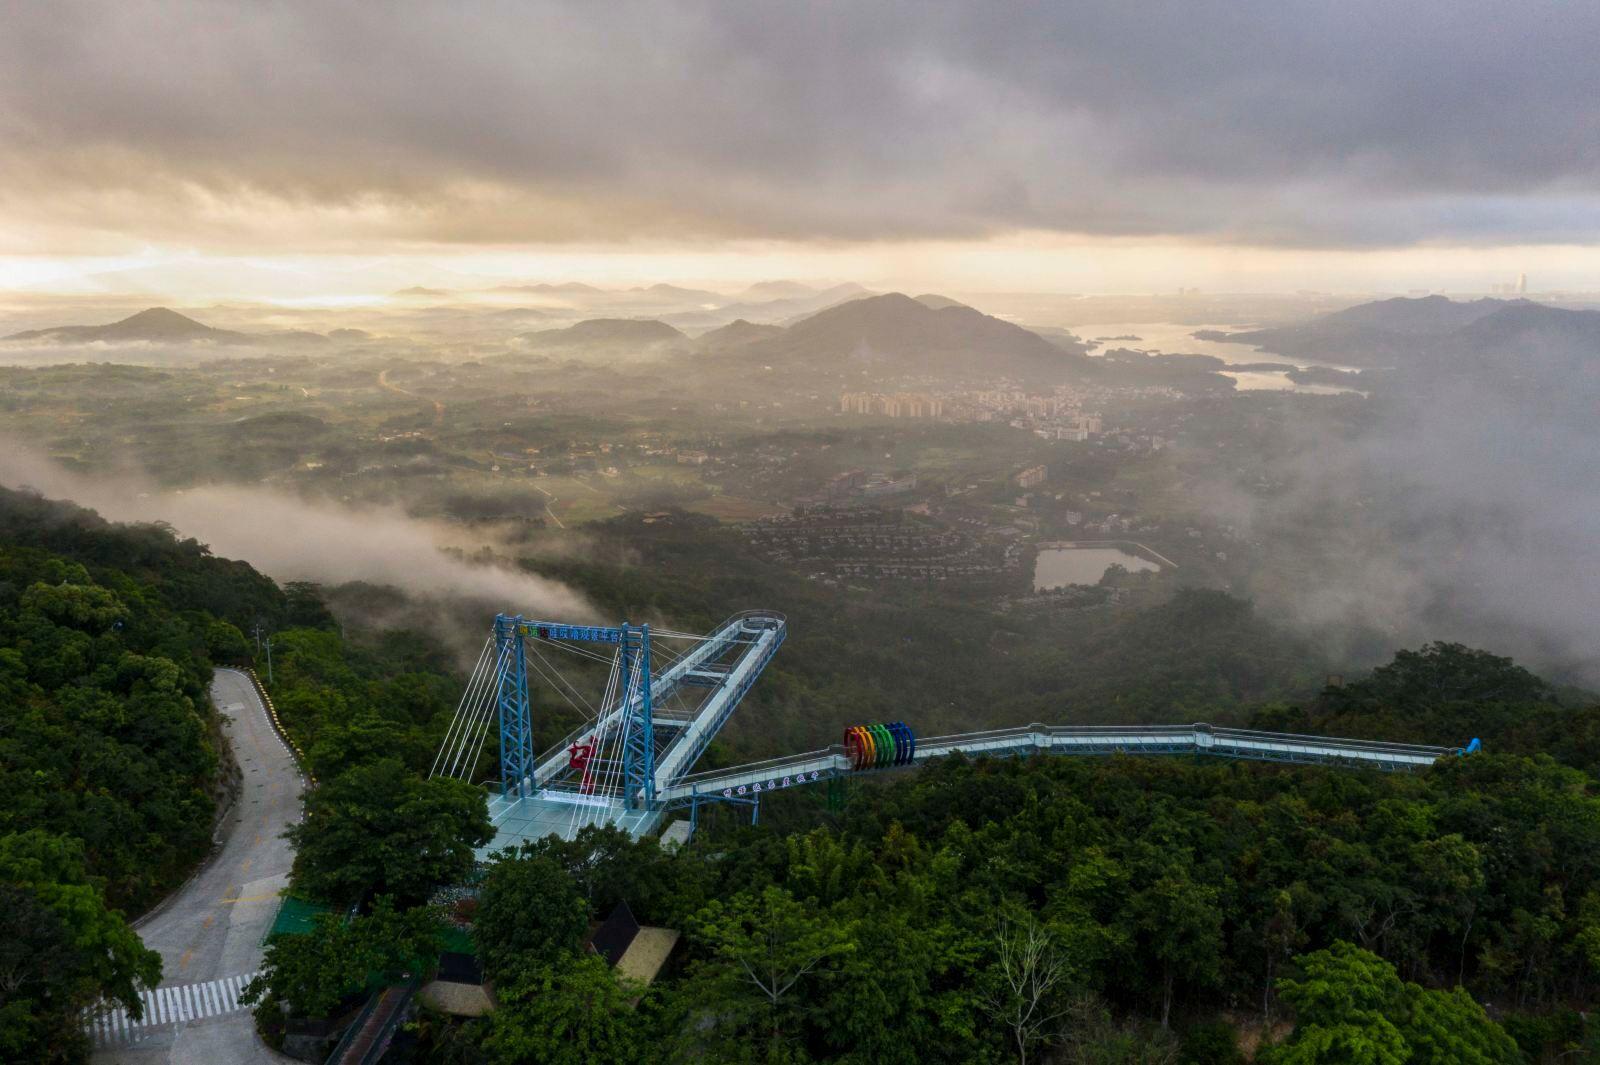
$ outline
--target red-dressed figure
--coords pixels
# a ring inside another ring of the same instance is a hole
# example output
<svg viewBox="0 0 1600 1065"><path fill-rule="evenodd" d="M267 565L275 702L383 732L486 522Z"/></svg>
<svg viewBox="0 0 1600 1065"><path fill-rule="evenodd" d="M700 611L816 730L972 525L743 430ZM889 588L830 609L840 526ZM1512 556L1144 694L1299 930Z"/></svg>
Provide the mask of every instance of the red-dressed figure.
<svg viewBox="0 0 1600 1065"><path fill-rule="evenodd" d="M594 749L593 741L586 743L575 743L569 747L569 768L582 772L579 791L582 794L593 794L594 784L590 763Z"/></svg>

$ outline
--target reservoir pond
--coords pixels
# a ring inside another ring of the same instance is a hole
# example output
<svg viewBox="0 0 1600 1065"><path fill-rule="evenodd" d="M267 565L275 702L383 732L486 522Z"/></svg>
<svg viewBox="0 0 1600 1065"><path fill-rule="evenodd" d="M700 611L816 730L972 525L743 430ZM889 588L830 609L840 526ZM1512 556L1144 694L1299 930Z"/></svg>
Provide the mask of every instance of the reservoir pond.
<svg viewBox="0 0 1600 1065"><path fill-rule="evenodd" d="M1154 570L1159 568L1157 564L1140 556L1114 546L1096 546L1092 547L1059 547L1043 548L1038 551L1034 574L1034 590L1039 591L1050 590L1072 584L1096 585L1111 565L1118 564L1131 572Z"/></svg>

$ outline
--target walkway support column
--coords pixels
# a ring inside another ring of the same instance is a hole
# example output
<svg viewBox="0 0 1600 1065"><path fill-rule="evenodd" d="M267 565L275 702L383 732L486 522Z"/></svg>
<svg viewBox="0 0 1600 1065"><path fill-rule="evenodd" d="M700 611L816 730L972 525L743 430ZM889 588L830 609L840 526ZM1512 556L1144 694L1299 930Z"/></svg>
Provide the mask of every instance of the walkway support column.
<svg viewBox="0 0 1600 1065"><path fill-rule="evenodd" d="M650 656L649 624L634 627L624 622L621 628L622 688L626 701L623 726L623 753L624 805L629 809L652 808L655 803L655 743L653 731L652 678ZM627 693L634 689L637 694L631 697Z"/></svg>
<svg viewBox="0 0 1600 1065"><path fill-rule="evenodd" d="M525 646L523 636L525 626L523 617L501 614L496 617L494 626L498 685L497 695L500 729L501 792L505 797L527 797L533 784L529 778L533 764L530 710Z"/></svg>

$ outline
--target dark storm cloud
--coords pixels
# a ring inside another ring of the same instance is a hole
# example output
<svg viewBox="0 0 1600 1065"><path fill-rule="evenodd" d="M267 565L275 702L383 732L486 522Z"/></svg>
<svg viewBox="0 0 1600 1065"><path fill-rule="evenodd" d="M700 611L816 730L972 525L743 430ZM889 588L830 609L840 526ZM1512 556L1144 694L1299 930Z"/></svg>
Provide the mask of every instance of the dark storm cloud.
<svg viewBox="0 0 1600 1065"><path fill-rule="evenodd" d="M1020 226L1104 234L1179 233L1283 244L1358 245L1432 240L1505 241L1590 240L1600 236L1600 7L1550 3L1119 2L1026 5L921 2L901 4L623 3L55 3L6 6L0 36L0 194L12 211L29 195L64 225L138 229L138 212L197 203L377 214L396 236L465 241L607 238L640 233L832 238L972 235ZM109 195L136 217L98 218L96 204Z"/></svg>

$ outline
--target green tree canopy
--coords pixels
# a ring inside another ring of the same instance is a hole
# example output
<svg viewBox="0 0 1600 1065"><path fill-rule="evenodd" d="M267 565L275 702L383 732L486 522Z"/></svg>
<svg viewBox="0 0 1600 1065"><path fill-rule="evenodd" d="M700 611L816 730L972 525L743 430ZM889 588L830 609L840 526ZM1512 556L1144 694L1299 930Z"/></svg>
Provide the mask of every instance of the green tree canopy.
<svg viewBox="0 0 1600 1065"><path fill-rule="evenodd" d="M487 970L497 976L558 965L562 956L577 953L589 926L590 908L565 870L548 854L522 857L500 856L491 863L482 882L475 919L474 936Z"/></svg>
<svg viewBox="0 0 1600 1065"><path fill-rule="evenodd" d="M1342 1063L1385 1065L1517 1065L1522 1055L1511 1037L1491 1020L1464 989L1432 990L1401 982L1392 965L1373 954L1343 941L1296 959L1304 978L1280 980L1281 998L1295 1010L1296 1026L1288 1041L1268 1054L1270 1065L1316 1065Z"/></svg>
<svg viewBox="0 0 1600 1065"><path fill-rule="evenodd" d="M438 887L464 879L473 866L475 848L488 842L493 835L482 790L449 778L421 779L397 759L384 759L350 770L316 788L307 798L305 819L287 833L297 849L294 870L295 881L311 894L346 906L374 894L392 895L403 906L425 901Z"/></svg>
<svg viewBox="0 0 1600 1065"><path fill-rule="evenodd" d="M140 1017L139 991L161 981L161 956L145 947L120 914L110 910L85 870L82 846L77 841L35 830L0 836L0 974L0 1050L5 1060L53 1060L82 1049L77 1014L104 996Z"/></svg>
<svg viewBox="0 0 1600 1065"><path fill-rule="evenodd" d="M275 936L268 944L261 974L249 983L240 1001L260 1003L257 1015L269 1015L281 1004L300 1017L325 1017L343 998L363 989L371 978L389 981L428 971L436 964L442 945L440 915L428 906L399 911L390 897L379 896L368 913L347 921L336 914L319 914L310 932Z"/></svg>
<svg viewBox="0 0 1600 1065"><path fill-rule="evenodd" d="M759 1000L765 1007L770 1045L775 1051L782 1041L783 1018L797 989L826 965L855 950L850 927L837 922L827 913L801 903L782 887L770 886L759 892L741 892L726 900L713 900L695 919L695 934L709 946L727 985Z"/></svg>
<svg viewBox="0 0 1600 1065"><path fill-rule="evenodd" d="M547 1065L627 1065L652 1059L631 1000L640 992L622 985L602 957L568 953L539 962L527 954L496 983L498 1006L492 1016L483 1045L494 1065L520 1065L531 1061Z"/></svg>

